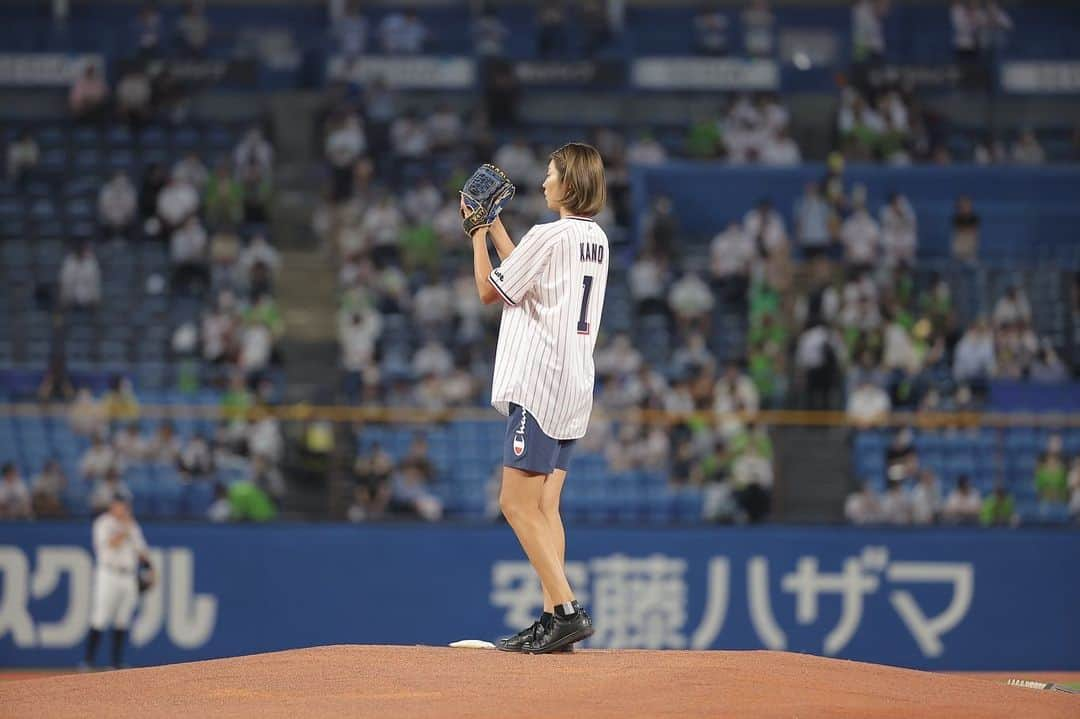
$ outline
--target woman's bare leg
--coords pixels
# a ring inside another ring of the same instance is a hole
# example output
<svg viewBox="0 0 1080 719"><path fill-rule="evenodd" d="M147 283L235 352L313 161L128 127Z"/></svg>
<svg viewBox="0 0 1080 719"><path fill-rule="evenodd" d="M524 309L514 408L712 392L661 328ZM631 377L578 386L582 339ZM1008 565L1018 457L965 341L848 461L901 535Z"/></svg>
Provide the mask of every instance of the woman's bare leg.
<svg viewBox="0 0 1080 719"><path fill-rule="evenodd" d="M541 504L547 475L531 473L509 467L504 467L499 501L501 510L514 531L531 564L536 571L552 605L570 603L574 597L564 572L561 555L551 535L552 531L547 518L541 509Z"/></svg>
<svg viewBox="0 0 1080 719"><path fill-rule="evenodd" d="M549 536L551 542L555 548L559 561L565 572L565 532L559 508L561 493L567 475L566 470L556 469L545 478L541 497L540 508L548 524ZM549 613L553 611L554 603L546 586L542 584L544 600L543 611Z"/></svg>

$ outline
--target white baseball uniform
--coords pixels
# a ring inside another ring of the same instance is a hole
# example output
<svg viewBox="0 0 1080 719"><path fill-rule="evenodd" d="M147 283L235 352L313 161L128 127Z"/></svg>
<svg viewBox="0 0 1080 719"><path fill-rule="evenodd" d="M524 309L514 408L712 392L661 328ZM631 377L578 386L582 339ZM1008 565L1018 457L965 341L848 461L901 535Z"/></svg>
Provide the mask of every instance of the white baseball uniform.
<svg viewBox="0 0 1080 719"><path fill-rule="evenodd" d="M106 511L93 522L92 533L93 546L96 559L91 612L91 628L101 631L110 626L115 629L127 629L130 625L137 603L138 595L137 572L139 554L148 550L140 528L133 518L127 526ZM116 546L110 546L110 541L116 534L125 532L127 536Z"/></svg>
<svg viewBox="0 0 1080 719"><path fill-rule="evenodd" d="M594 377L593 353L604 303L609 263L608 241L605 232L591 219L571 216L549 223L534 226L502 264L491 272L488 279L504 300L494 371L492 405L501 413L508 416L511 402L527 409L547 436L560 440L578 439L585 434L592 410Z"/></svg>

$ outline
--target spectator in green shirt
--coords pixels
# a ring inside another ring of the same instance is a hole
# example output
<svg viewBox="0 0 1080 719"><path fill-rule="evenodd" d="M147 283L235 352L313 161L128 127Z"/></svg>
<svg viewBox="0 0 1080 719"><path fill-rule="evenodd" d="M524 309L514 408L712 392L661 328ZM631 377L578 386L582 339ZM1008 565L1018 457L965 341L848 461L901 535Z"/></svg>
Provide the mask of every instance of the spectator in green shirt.
<svg viewBox="0 0 1080 719"><path fill-rule="evenodd" d="M267 293L262 293L250 308L245 315L245 321L250 324L259 323L264 324L269 328L275 339L279 338L284 333L284 325L281 313L273 297Z"/></svg>
<svg viewBox="0 0 1080 719"><path fill-rule="evenodd" d="M217 166L207 185L205 192L205 207L207 223L213 227L234 225L240 223L243 219L244 202L243 189L239 182L234 178L230 166L224 162Z"/></svg>
<svg viewBox="0 0 1080 719"><path fill-rule="evenodd" d="M1018 519L1015 512L1015 502L1004 486L999 484L995 486L994 491L984 501L980 516L982 526L1016 526Z"/></svg>
<svg viewBox="0 0 1080 719"><path fill-rule="evenodd" d="M228 489L228 498L231 509L231 519L238 521L248 521L263 522L275 519L277 515L277 509L268 494L251 482L247 481L239 481L232 484Z"/></svg>
<svg viewBox="0 0 1080 719"><path fill-rule="evenodd" d="M242 373L237 372L230 376L229 385L221 400L221 409L222 417L231 422L246 422L248 413L253 405L254 400L245 383Z"/></svg>
<svg viewBox="0 0 1080 719"><path fill-rule="evenodd" d="M736 501L747 519L751 522L759 522L766 518L771 509L771 492L773 484L773 446L766 427L750 422L745 430L732 437L729 446L730 453L735 457L732 467L732 477Z"/></svg>
<svg viewBox="0 0 1080 719"><path fill-rule="evenodd" d="M1035 470L1035 486L1040 501L1051 503L1064 503L1068 498L1067 466L1062 453L1062 442L1060 436L1054 435L1048 441L1047 449L1040 457Z"/></svg>

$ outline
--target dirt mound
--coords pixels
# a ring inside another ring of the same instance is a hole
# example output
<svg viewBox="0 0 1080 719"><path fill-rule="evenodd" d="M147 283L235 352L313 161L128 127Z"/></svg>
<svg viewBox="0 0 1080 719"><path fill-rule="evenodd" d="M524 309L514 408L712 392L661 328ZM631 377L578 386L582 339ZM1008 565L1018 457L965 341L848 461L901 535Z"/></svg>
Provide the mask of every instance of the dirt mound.
<svg viewBox="0 0 1080 719"><path fill-rule="evenodd" d="M944 717L962 719L977 717L1074 719L1080 715L1080 698L1006 686L988 681L781 652L600 651L591 649L570 655L524 656L486 650L385 646L333 646L96 674L70 675L6 683L0 690L3 717L163 717L168 716L308 719L322 717L361 716L367 719L387 717L575 717L829 717Z"/></svg>

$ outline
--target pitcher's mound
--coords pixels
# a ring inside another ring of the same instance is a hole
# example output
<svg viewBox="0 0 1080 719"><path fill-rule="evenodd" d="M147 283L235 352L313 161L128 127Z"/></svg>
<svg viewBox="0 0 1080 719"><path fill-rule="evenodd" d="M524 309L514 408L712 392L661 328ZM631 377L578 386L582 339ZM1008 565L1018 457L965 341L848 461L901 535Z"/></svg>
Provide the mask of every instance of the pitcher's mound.
<svg viewBox="0 0 1080 719"><path fill-rule="evenodd" d="M751 718L792 717L942 717L960 719L979 717L1076 719L1080 714L1080 698L977 680L782 652L580 651L570 655L526 656L493 651L424 647L372 646L334 646L96 674L71 675L8 683L2 688L4 717L213 717L313 719L324 717L479 717L597 718L702 716Z"/></svg>

